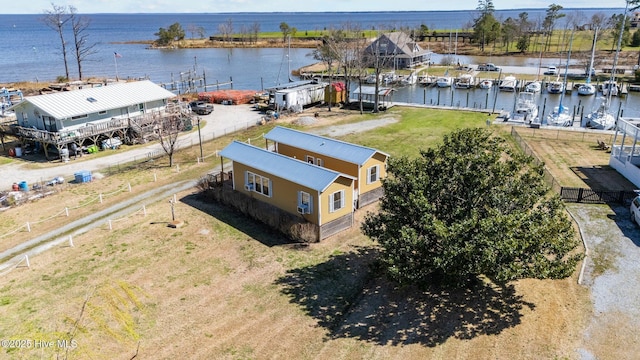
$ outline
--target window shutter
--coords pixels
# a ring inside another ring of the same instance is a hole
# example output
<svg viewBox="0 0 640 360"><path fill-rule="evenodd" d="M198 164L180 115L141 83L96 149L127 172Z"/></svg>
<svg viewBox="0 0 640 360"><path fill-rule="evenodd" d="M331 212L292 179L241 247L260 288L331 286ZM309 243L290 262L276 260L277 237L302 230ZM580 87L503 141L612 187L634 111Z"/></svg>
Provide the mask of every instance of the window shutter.
<svg viewBox="0 0 640 360"><path fill-rule="evenodd" d="M328 197L329 204L329 208L330 212L334 212L334 207L333 194L330 194Z"/></svg>

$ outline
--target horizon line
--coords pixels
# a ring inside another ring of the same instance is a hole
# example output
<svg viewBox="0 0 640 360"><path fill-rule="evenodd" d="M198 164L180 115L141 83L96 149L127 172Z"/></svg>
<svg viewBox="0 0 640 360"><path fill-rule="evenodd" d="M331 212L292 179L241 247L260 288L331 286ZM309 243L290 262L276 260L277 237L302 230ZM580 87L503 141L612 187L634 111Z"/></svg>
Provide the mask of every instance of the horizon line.
<svg viewBox="0 0 640 360"><path fill-rule="evenodd" d="M226 12L119 12L103 12L81 13L79 15L157 15L180 14L188 15L192 14L203 15L216 15L239 14L290 14L323 13L396 13L419 12L452 12L477 11L477 9L459 9L457 10L369 10L337 11L248 11ZM573 7L571 8L564 8L561 10L623 10L625 7ZM497 9L494 11L515 11L538 10L547 10L546 6L539 8L521 8ZM42 15L42 13L6 13L2 15Z"/></svg>

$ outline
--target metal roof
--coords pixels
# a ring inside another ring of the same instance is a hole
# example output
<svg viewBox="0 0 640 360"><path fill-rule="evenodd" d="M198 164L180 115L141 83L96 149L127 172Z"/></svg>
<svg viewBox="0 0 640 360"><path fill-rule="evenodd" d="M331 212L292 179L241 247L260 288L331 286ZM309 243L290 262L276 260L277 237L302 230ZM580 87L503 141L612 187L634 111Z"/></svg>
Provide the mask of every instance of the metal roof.
<svg viewBox="0 0 640 360"><path fill-rule="evenodd" d="M311 164L241 142L234 141L220 152L220 156L248 166L267 173L321 192L334 183L337 178L342 177L353 179L353 177L325 168Z"/></svg>
<svg viewBox="0 0 640 360"><path fill-rule="evenodd" d="M24 101L32 104L43 112L58 119L62 119L114 109L121 108L148 102L172 98L177 95L148 80L140 81L114 84L110 85L49 94L25 97Z"/></svg>
<svg viewBox="0 0 640 360"><path fill-rule="evenodd" d="M380 153L388 157L388 155L375 149L334 139L279 126L277 126L265 135L265 139L307 150L323 155L360 165L364 164L376 153Z"/></svg>

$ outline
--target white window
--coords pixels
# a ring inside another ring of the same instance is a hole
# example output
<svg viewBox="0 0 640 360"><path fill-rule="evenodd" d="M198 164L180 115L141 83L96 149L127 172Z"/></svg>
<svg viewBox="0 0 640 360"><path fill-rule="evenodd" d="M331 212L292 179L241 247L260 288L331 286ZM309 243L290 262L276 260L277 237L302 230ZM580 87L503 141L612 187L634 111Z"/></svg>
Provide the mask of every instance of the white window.
<svg viewBox="0 0 640 360"><path fill-rule="evenodd" d="M271 197L271 182L269 178L247 171L245 174L245 190L249 191L253 191L259 193L268 197Z"/></svg>
<svg viewBox="0 0 640 360"><path fill-rule="evenodd" d="M306 192L302 191L298 191L298 212L302 214L311 214L312 212L312 198L310 194Z"/></svg>
<svg viewBox="0 0 640 360"><path fill-rule="evenodd" d="M73 121L77 120L84 119L88 118L88 115L86 114L82 114L80 115L74 116L70 119Z"/></svg>
<svg viewBox="0 0 640 360"><path fill-rule="evenodd" d="M376 166L369 167L367 170L367 184L370 184L375 182L379 180L379 175L380 177L379 170L379 165L374 165Z"/></svg>
<svg viewBox="0 0 640 360"><path fill-rule="evenodd" d="M324 165L324 163L323 159L319 158L316 158L316 165L317 165L321 167L325 166Z"/></svg>
<svg viewBox="0 0 640 360"><path fill-rule="evenodd" d="M311 164L315 164L315 158L312 156L306 155L305 159L306 161L307 162Z"/></svg>
<svg viewBox="0 0 640 360"><path fill-rule="evenodd" d="M340 190L329 195L329 200L330 212L334 212L339 210L343 208L344 206L344 190Z"/></svg>

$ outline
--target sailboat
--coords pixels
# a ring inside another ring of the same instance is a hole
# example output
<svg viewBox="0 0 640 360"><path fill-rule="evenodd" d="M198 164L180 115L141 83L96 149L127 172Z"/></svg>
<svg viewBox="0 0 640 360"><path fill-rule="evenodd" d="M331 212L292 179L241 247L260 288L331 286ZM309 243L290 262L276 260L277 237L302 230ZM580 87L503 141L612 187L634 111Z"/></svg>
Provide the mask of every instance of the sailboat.
<svg viewBox="0 0 640 360"><path fill-rule="evenodd" d="M614 116L609 113L609 102L606 97L603 97L601 102L598 108L585 116L587 120L586 126L594 129L605 130L610 130L614 128L616 124L616 120Z"/></svg>
<svg viewBox="0 0 640 360"><path fill-rule="evenodd" d="M568 109L563 106L563 101L565 92L563 90L561 93L559 105L547 116L546 121L548 125L559 126L571 126L573 122L573 118ZM568 71L569 64L571 55L571 51L573 38L573 31L571 35L567 59L564 77L562 85L564 90L566 87Z"/></svg>
<svg viewBox="0 0 640 360"><path fill-rule="evenodd" d="M587 115L587 126L598 129L610 130L616 126L616 120L614 116L609 113L609 106L611 102L611 96L617 95L617 88L612 86L615 84L615 78L616 68L621 47L623 28L622 28L620 32L613 64L611 79L609 83L608 93L606 93L600 106L591 113ZM621 25L623 27L626 21L626 7ZM616 90L615 94L613 93L614 89Z"/></svg>
<svg viewBox="0 0 640 360"><path fill-rule="evenodd" d="M535 80L527 84L526 83L525 90L527 92L537 93L541 92L541 90L542 86L540 81L539 80L541 64L542 64L542 50L541 48L539 59L539 65L537 74Z"/></svg>
<svg viewBox="0 0 640 360"><path fill-rule="evenodd" d="M590 82L591 78L594 60L598 29L596 26L593 40L591 58L588 70L587 69L588 75L585 84L581 85L578 89L578 95L593 95L596 91L596 87Z"/></svg>

